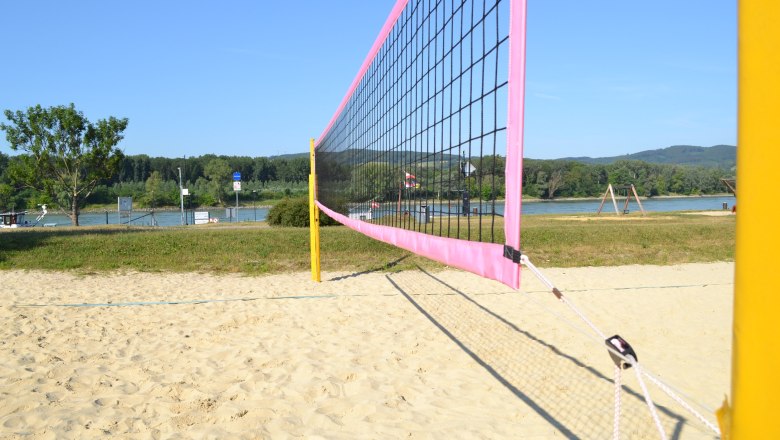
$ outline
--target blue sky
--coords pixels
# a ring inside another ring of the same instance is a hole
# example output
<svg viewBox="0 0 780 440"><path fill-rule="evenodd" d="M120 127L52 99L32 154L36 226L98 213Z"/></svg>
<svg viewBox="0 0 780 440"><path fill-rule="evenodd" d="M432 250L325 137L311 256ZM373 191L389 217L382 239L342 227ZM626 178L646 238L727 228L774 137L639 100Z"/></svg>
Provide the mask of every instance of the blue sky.
<svg viewBox="0 0 780 440"><path fill-rule="evenodd" d="M121 148L128 154L175 157L214 154L265 156L308 151L308 138L318 136L329 121L394 4L395 0L267 1L87 1L67 2L51 1L5 2L0 20L3 31L3 65L0 69L0 109L18 110L37 104L48 106L74 103L91 121L110 116L130 118ZM723 0L658 0L651 2L617 1L529 0L525 143L525 157L612 156L680 144L707 146L736 143L736 2ZM0 151L10 153L4 134L0 140Z"/></svg>

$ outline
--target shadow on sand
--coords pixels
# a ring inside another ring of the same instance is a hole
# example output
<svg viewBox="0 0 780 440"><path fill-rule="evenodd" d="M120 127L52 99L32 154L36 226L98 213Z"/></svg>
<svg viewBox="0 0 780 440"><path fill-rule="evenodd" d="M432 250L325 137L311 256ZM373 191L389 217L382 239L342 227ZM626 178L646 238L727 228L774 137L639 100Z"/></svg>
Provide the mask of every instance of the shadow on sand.
<svg viewBox="0 0 780 440"><path fill-rule="evenodd" d="M542 338L520 327L479 302L475 298L420 268L420 272L404 272L386 276L392 285L419 311L476 362L556 431L566 438L575 439L585 438L599 439L612 438L614 415L614 383L612 379ZM627 438L660 438L642 394L624 384L622 391L620 426L621 436ZM685 426L691 429L690 433L705 437L704 430L691 425L691 421L663 406L658 405L659 415L667 436L672 439L679 439ZM535 430L525 426L518 426L519 434L535 435L539 434L538 423Z"/></svg>

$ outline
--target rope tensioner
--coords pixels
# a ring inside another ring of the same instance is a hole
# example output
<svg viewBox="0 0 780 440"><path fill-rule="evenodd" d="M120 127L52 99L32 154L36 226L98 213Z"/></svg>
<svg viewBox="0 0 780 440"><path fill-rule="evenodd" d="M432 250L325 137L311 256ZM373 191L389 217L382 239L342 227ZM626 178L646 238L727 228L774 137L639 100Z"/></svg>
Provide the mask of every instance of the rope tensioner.
<svg viewBox="0 0 780 440"><path fill-rule="evenodd" d="M634 363L638 362L638 357L630 344L617 334L611 337L606 339L605 342L608 348L608 352L616 366L626 370L632 366L632 362L627 361L626 359L633 360ZM621 355L616 354L615 351Z"/></svg>

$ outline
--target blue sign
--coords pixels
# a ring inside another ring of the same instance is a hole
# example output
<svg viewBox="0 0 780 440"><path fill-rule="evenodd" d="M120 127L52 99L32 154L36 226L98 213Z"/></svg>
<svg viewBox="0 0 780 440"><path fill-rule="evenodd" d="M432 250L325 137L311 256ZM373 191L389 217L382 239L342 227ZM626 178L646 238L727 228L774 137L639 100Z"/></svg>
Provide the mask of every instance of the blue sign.
<svg viewBox="0 0 780 440"><path fill-rule="evenodd" d="M234 172L233 175L233 180L236 181L240 181L241 179L241 173L239 172Z"/></svg>

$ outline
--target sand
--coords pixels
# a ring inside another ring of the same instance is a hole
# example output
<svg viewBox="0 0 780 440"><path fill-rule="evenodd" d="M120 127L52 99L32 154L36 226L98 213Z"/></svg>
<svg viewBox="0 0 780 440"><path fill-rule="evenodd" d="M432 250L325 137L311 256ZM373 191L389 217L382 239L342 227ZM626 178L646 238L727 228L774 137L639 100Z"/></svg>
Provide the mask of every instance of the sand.
<svg viewBox="0 0 780 440"><path fill-rule="evenodd" d="M522 293L455 269L433 273L418 271L361 274L323 273L323 283L314 284L306 273L258 277L139 273L83 274L28 271L0 271L0 438L342 438L346 439L397 438L612 438L615 369L601 342L592 340L589 328L525 271ZM709 421L729 390L733 263L668 266L630 266L606 268L548 269L544 271L608 336L618 333L633 345L642 364L695 402ZM620 426L622 438L658 438L633 369L624 371ZM714 438L712 432L652 384L648 385L669 438Z"/></svg>

